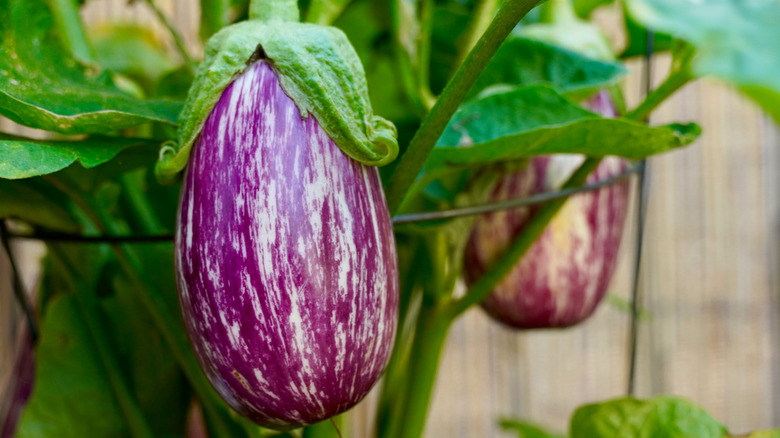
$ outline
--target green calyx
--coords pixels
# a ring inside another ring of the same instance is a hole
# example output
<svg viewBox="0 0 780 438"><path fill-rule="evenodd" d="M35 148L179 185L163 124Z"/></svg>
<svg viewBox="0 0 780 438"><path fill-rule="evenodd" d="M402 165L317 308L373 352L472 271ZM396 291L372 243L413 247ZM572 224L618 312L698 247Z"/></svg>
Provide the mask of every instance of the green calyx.
<svg viewBox="0 0 780 438"><path fill-rule="evenodd" d="M303 118L314 115L321 126L345 154L365 165L382 166L392 161L398 154L397 131L390 121L374 115L369 99L364 70L356 53L342 31L332 27L258 17L226 27L213 36L207 43L205 57L197 72L179 121L179 135L176 144L168 144L161 150L155 173L162 183L173 182L180 171L186 166L191 149L211 111L228 85L254 61L262 59L270 64L278 76L282 87L297 105Z"/></svg>

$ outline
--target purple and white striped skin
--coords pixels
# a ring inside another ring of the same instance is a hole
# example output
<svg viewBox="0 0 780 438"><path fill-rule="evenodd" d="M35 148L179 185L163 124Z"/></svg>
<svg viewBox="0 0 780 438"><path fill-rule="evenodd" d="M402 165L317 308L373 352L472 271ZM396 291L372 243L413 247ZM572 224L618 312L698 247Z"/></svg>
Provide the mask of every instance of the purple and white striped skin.
<svg viewBox="0 0 780 438"><path fill-rule="evenodd" d="M523 329L567 327L579 323L592 314L604 295L616 265L624 222L628 207L629 181L625 179L617 183L571 197L520 261L481 305L494 318L510 326ZM477 219L468 242L465 259L466 282L476 281L500 255L538 209L537 207L502 211L483 215ZM535 156L524 170L503 176L492 193L492 200L504 200L554 190L563 183L585 157L571 155ZM614 157L606 157L588 179L588 183L603 180L626 171L627 161ZM584 104L592 110L611 117L616 113L607 94L602 92Z"/></svg>
<svg viewBox="0 0 780 438"><path fill-rule="evenodd" d="M377 168L361 165L345 155L320 127L313 115L303 121L296 105L283 91L274 72L265 61L253 64L226 89L209 116L191 154L180 201L175 246L179 298L190 339L203 369L218 393L239 413L266 427L287 428L317 422L347 410L363 398L379 378L389 358L396 329L398 305L398 274L393 232Z"/></svg>

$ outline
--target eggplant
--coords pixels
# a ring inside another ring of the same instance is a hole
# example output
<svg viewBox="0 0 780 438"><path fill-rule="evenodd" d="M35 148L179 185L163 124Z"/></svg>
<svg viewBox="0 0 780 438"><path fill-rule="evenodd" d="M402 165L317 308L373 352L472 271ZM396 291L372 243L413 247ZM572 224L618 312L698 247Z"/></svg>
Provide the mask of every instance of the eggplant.
<svg viewBox="0 0 780 438"><path fill-rule="evenodd" d="M604 296L615 268L626 215L629 203L629 180L625 179L596 190L572 196L526 253L505 278L481 304L491 317L511 327L522 329L567 327L579 323L592 314ZM473 283L483 274L521 231L538 208L530 207L484 214L476 220L467 244L464 270L466 282ZM492 191L491 199L495 201L511 199L556 190L585 158L574 154L533 157L523 170L506 174L501 177ZM627 160L615 157L606 157L588 179L588 183L604 180L624 172L628 166ZM616 112L608 94L602 91L585 103L586 107L607 117L614 117Z"/></svg>
<svg viewBox="0 0 780 438"><path fill-rule="evenodd" d="M269 62L261 59L250 66L227 87L210 113L190 155L179 206L175 239L175 258L179 299L187 331L199 362L213 387L237 412L262 425L282 430L313 423L343 412L360 401L380 377L389 359L396 329L398 306L398 268L392 227L377 168L360 164L343 153L311 114L304 119L294 101L282 89L276 72Z"/></svg>

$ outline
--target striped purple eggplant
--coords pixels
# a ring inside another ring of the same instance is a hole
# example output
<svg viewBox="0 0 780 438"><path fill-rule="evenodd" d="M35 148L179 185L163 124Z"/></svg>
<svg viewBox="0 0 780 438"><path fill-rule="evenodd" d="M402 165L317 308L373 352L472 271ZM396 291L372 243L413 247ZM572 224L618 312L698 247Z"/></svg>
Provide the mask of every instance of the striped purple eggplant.
<svg viewBox="0 0 780 438"><path fill-rule="evenodd" d="M203 370L218 393L238 412L260 424L280 429L313 423L345 411L361 400L378 380L389 358L396 328L398 304L398 275L393 232L377 168L361 165L344 154L320 126L312 114L303 120L297 106L284 92L273 69L263 60L252 65L227 87L208 117L190 157L179 206L175 248L180 303L190 338Z"/></svg>
<svg viewBox="0 0 780 438"><path fill-rule="evenodd" d="M616 264L628 204L629 182L625 179L615 184L571 197L520 261L481 305L494 318L510 326L523 329L565 327L579 323L591 315L604 296ZM477 219L467 245L465 260L466 282L476 281L523 228L538 207L502 211L484 215ZM522 171L503 175L491 194L493 200L504 200L554 190L561 185L584 158L571 155L535 156ZM606 179L625 171L628 162L617 157L606 157L588 179L590 183ZM615 116L615 111L607 93L601 92L586 103L587 107L606 116Z"/></svg>

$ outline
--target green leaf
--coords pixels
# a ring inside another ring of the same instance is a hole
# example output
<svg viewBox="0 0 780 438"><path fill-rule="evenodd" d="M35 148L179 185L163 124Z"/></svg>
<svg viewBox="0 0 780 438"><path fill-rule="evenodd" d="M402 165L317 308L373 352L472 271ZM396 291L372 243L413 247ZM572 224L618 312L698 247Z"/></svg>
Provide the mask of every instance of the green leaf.
<svg viewBox="0 0 780 438"><path fill-rule="evenodd" d="M349 5L334 24L345 33L352 44L365 70L369 93L373 109L378 114L395 122L397 127L399 120L408 119L415 116L405 101L400 81L392 44L392 40L389 36L389 29L385 14L388 6L384 1L379 2L374 0L356 0Z"/></svg>
<svg viewBox="0 0 780 438"><path fill-rule="evenodd" d="M536 86L515 88L491 94L463 105L449 123L427 163L429 169L451 165L466 165L470 166L522 158L529 156L556 153L577 153L592 156L617 155L632 159L638 159L689 144L699 135L699 128L695 124L654 127L623 119L605 119L568 101L549 86Z"/></svg>
<svg viewBox="0 0 780 438"><path fill-rule="evenodd" d="M499 84L506 84L522 86L544 83L549 84L567 93L586 93L593 90L615 84L628 71L620 63L600 61L542 42L515 36L506 40L486 67L470 92L472 96L492 85Z"/></svg>
<svg viewBox="0 0 780 438"><path fill-rule="evenodd" d="M780 438L780 429L774 429L776 430L771 430L755 431L747 435L741 435L731 436L729 437L738 438Z"/></svg>
<svg viewBox="0 0 780 438"><path fill-rule="evenodd" d="M398 153L397 133L392 123L374 114L369 100L364 71L359 59L343 32L333 27L302 23L281 22L267 23L256 20L250 20L226 27L212 37L207 44L204 62L200 65L180 119L179 141L172 153L163 154L156 170L161 181L168 182L186 166L190 150L205 121L224 90L248 65L260 47L263 57L271 61L283 89L296 103L302 116L314 115L322 127L345 154L364 164L377 166L386 164L394 159Z"/></svg>
<svg viewBox="0 0 780 438"><path fill-rule="evenodd" d="M520 421L507 419L502 419L499 424L503 430L516 433L518 438L564 438L564 435L552 434L538 427L528 423Z"/></svg>
<svg viewBox="0 0 780 438"><path fill-rule="evenodd" d="M141 139L110 137L91 137L82 141L56 141L36 140L0 134L0 154L4 159L0 164L0 178L17 179L49 174L61 170L78 160L86 168L95 167L112 159L123 150L132 146L142 146L156 143L149 140Z"/></svg>
<svg viewBox="0 0 780 438"><path fill-rule="evenodd" d="M162 43L150 29L133 24L103 24L90 29L89 34L94 54L97 61L103 68L126 75L142 84L147 92L164 75L175 69L178 65L164 49Z"/></svg>
<svg viewBox="0 0 780 438"><path fill-rule="evenodd" d="M37 366L33 394L23 414L17 436L21 438L58 437L62 438L101 437L118 437L127 436L128 432L118 404L112 393L109 381L74 294L70 293L53 299L46 312L36 353Z"/></svg>
<svg viewBox="0 0 780 438"><path fill-rule="evenodd" d="M0 59L0 113L23 125L67 134L86 133L110 133L128 127L148 122L161 122L175 124L182 103L162 100L156 101L139 100L123 92L112 83L110 74L97 72L95 66L85 66L78 63L63 47L54 28L52 17L46 2L42 0L0 0L0 50L4 54Z"/></svg>
<svg viewBox="0 0 780 438"><path fill-rule="evenodd" d="M760 96L759 102L780 124L780 104L777 99L780 94L780 57L777 49L780 42L780 3L776 0L701 0L693 8L690 3L676 0L625 0L633 17L645 26L687 41L696 48L697 53L692 62L692 73L697 76L712 76L723 80L743 89L747 87L747 95L753 98Z"/></svg>
<svg viewBox="0 0 780 438"><path fill-rule="evenodd" d="M650 438L654 437L677 438L717 438L726 436L726 429L701 408L690 402L679 398L663 396L645 400L625 398L580 407L571 419L570 432L572 438L598 438L603 437Z"/></svg>
<svg viewBox="0 0 780 438"><path fill-rule="evenodd" d="M0 178L0 218L12 218L19 219L28 223L45 227L49 229L67 232L77 232L80 228L78 222L74 220L69 211L67 200L63 198L59 192L49 185L39 180L32 179L15 181Z"/></svg>
<svg viewBox="0 0 780 438"><path fill-rule="evenodd" d="M104 300L104 308L111 317L110 322L118 355L124 366L129 383L140 405L152 428L158 434L183 435L190 394L186 379L153 322L148 312L132 291L133 284L123 276L117 274L112 281L115 295ZM173 267L173 248L169 243L158 245L148 245L138 249L151 269L146 273L153 276L173 308L178 305Z"/></svg>

